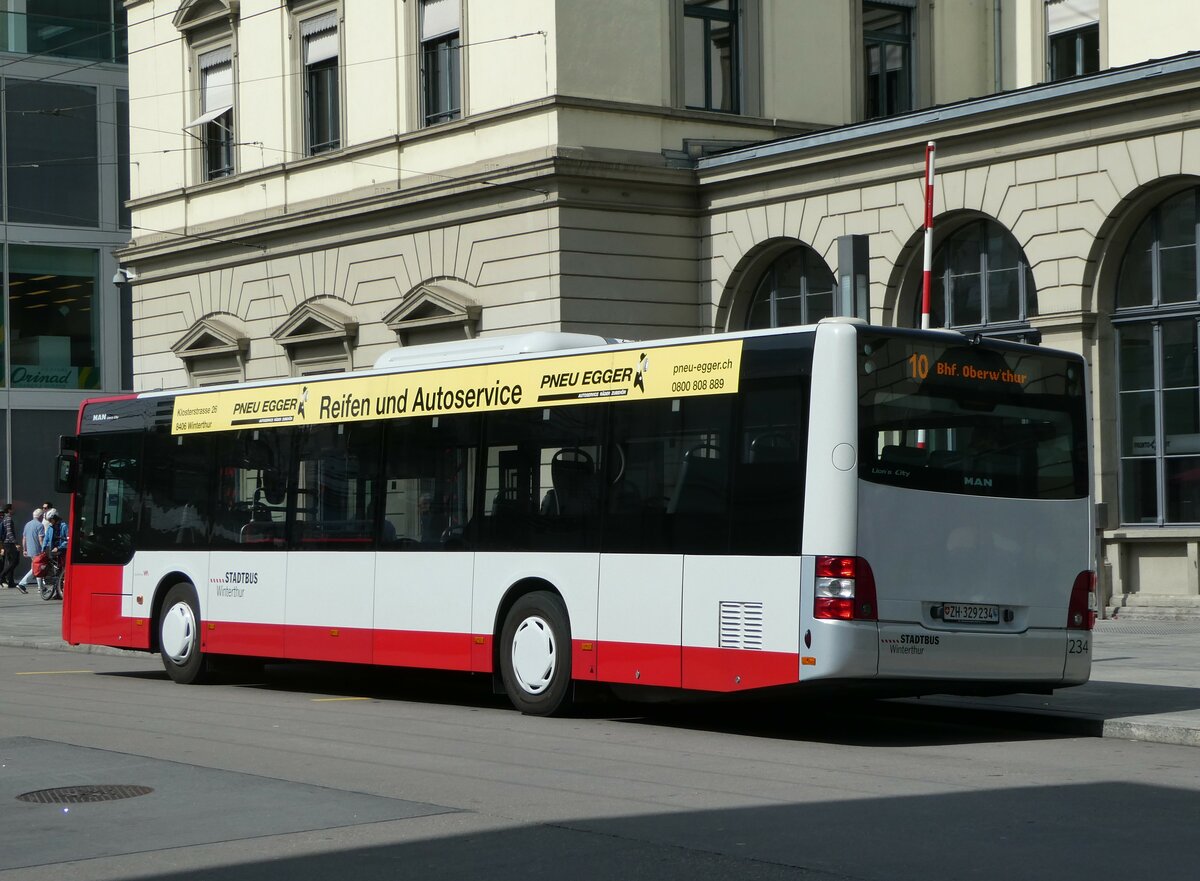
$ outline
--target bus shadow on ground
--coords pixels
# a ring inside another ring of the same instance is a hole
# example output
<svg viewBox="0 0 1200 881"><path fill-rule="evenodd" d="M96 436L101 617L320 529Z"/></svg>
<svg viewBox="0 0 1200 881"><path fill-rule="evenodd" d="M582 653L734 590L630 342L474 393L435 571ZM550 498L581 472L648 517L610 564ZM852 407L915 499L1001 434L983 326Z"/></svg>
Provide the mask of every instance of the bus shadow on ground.
<svg viewBox="0 0 1200 881"><path fill-rule="evenodd" d="M1151 725L1161 716L1165 725L1200 728L1200 688L1094 681L1081 687L1060 690L1052 695L1019 694L993 697L960 697L937 695L924 698L885 699L788 691L758 696L711 696L666 692L647 692L648 700L630 699L631 689L616 694L605 686L581 685L572 716L784 739L866 745L970 743L1044 736L1102 736L1105 722L1135 718ZM491 675L308 662L272 662L263 666L218 668L212 677L216 684L281 692L494 709L512 709L505 696L493 693ZM101 674L163 680L167 675L161 669ZM887 734L879 741L880 722L886 722Z"/></svg>
<svg viewBox="0 0 1200 881"><path fill-rule="evenodd" d="M920 746L1005 742L1079 735L1077 731L1057 730L1026 716L878 699L805 694L796 691L758 696L729 696L658 692L650 700L632 700L603 686L591 685L580 688L570 717L799 742L871 747ZM250 671L233 669L214 673L213 685L291 694L318 695L320 699L365 699L399 704L416 703L516 713L505 696L493 693L491 676L434 671L305 662L280 662ZM99 674L160 681L168 679L164 671L150 669Z"/></svg>

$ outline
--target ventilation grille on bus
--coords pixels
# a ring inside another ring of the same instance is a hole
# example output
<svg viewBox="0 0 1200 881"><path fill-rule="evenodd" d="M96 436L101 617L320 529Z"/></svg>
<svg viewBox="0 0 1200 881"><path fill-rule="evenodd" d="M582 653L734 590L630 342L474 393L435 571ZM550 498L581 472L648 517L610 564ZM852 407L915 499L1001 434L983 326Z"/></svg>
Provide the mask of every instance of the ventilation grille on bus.
<svg viewBox="0 0 1200 881"><path fill-rule="evenodd" d="M762 650L763 606L762 602L743 602L721 601L720 606L720 626L719 647L725 648Z"/></svg>

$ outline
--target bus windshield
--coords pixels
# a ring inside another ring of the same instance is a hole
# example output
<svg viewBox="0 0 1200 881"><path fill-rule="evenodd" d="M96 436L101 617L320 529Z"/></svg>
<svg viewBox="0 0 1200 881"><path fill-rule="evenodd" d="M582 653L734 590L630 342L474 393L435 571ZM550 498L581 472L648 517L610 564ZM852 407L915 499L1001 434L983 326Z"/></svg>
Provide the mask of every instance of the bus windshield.
<svg viewBox="0 0 1200 881"><path fill-rule="evenodd" d="M1087 496L1088 487L1083 359L997 343L946 344L924 334L860 335L858 364L860 477L870 482L938 492L1030 499L1069 499Z"/></svg>

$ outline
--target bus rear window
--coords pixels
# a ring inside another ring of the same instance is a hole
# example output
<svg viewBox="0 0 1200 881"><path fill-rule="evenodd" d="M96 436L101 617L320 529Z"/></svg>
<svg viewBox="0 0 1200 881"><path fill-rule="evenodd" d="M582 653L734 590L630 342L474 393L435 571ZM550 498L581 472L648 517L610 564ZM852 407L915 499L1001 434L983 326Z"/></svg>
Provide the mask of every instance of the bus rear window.
<svg viewBox="0 0 1200 881"><path fill-rule="evenodd" d="M1021 347L990 343L947 345L929 336L914 334L881 335L861 333L858 363L860 478L876 483L950 493L1017 498L1062 499L1086 497L1088 490L1083 360Z"/></svg>

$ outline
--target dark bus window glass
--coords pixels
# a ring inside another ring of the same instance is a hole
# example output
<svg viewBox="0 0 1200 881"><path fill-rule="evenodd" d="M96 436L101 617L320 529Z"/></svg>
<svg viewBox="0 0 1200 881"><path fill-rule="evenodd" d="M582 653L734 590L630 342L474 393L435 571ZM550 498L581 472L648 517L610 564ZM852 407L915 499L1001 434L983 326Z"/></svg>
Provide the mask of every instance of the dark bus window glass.
<svg viewBox="0 0 1200 881"><path fill-rule="evenodd" d="M346 423L296 429L297 440L298 476L296 488L294 548L302 550L369 549L373 546L375 515L377 508L381 430L379 425L367 423Z"/></svg>
<svg viewBox="0 0 1200 881"><path fill-rule="evenodd" d="M739 428L737 456L734 466L731 519L731 548L733 553L799 555L804 494L805 453L807 441L806 415L811 372L812 336L785 336L747 340L744 352L738 411Z"/></svg>
<svg viewBox="0 0 1200 881"><path fill-rule="evenodd" d="M606 465L602 453L603 424L607 408L602 405L578 405L489 414L486 425L486 471L480 541L484 548L578 551L599 549L599 517Z"/></svg>
<svg viewBox="0 0 1200 881"><path fill-rule="evenodd" d="M646 553L725 553L729 546L730 506L730 470L735 455L730 443L732 411L735 395L659 400L613 405L611 462L614 468L604 524L604 550L611 552Z"/></svg>
<svg viewBox="0 0 1200 881"><path fill-rule="evenodd" d="M138 544L141 550L172 550L207 546L211 515L212 456L216 439L211 435L171 435L167 426L146 433L141 523Z"/></svg>
<svg viewBox="0 0 1200 881"><path fill-rule="evenodd" d="M434 417L420 417L393 421L387 425L383 481L384 495L382 550L460 550L470 546L471 536L468 528L475 510L475 467L480 432L478 417L472 414Z"/></svg>
<svg viewBox="0 0 1200 881"><path fill-rule="evenodd" d="M249 430L221 433L217 438L217 458L216 505L214 510L211 545L215 549L245 546L256 550L285 548L289 484L293 482L292 451L293 429Z"/></svg>
<svg viewBox="0 0 1200 881"><path fill-rule="evenodd" d="M1082 360L1011 348L1002 344L950 345L916 335L885 337L862 334L859 340L859 476L871 482L958 494L1041 499L1081 498L1088 494L1088 472Z"/></svg>
<svg viewBox="0 0 1200 881"><path fill-rule="evenodd" d="M72 562L92 564L126 564L132 559L138 517L140 465L143 437L141 433L84 436L80 438L80 478L74 513L75 521L69 532L69 545L72 549Z"/></svg>

